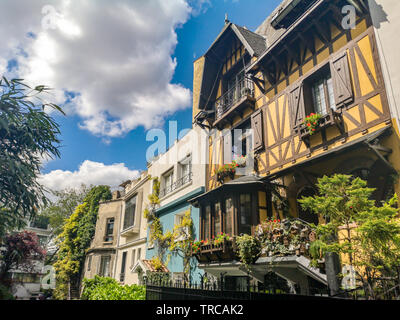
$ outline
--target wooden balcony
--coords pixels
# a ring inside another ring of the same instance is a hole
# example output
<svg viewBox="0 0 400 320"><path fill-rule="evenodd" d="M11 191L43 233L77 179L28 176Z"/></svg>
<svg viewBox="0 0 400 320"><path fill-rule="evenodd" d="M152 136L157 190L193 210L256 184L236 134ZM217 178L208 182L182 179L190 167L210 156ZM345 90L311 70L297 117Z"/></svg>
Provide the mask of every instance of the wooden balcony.
<svg viewBox="0 0 400 320"><path fill-rule="evenodd" d="M228 90L228 91L215 101L215 121L213 125L215 127L222 128L226 123L230 123L234 117L238 115L242 118L243 111L248 107L255 109L254 85L253 81L249 79L245 78L242 80L238 81L234 87Z"/></svg>
<svg viewBox="0 0 400 320"><path fill-rule="evenodd" d="M217 245L213 244L201 245L199 253L192 253L197 259L199 263L220 262L230 261L234 260L238 260L236 253L237 248L236 245L235 238L232 240L225 240L221 243Z"/></svg>

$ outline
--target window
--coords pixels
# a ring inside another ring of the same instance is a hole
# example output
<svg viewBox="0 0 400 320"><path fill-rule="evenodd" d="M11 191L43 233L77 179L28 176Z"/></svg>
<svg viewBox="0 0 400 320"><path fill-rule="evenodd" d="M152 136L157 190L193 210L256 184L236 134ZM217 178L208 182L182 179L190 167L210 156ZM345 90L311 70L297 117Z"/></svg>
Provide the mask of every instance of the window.
<svg viewBox="0 0 400 320"><path fill-rule="evenodd" d="M188 227L181 227L179 231L180 235L175 240L176 242L186 240L189 238L189 232ZM182 224L184 219L185 213L183 212L184 213L177 214L175 215L174 220L174 225L177 226Z"/></svg>
<svg viewBox="0 0 400 320"><path fill-rule="evenodd" d="M224 232L229 235L233 235L233 220L234 208L232 198L229 198L225 200L225 208L224 227Z"/></svg>
<svg viewBox="0 0 400 320"><path fill-rule="evenodd" d="M208 205L204 208L203 217L203 222L204 220L203 227L203 240L209 239L210 237L210 221L211 207L212 206Z"/></svg>
<svg viewBox="0 0 400 320"><path fill-rule="evenodd" d="M170 171L163 175L163 181L164 189L163 187L164 192L161 194L164 195L164 196L171 192L172 192L173 180L173 170Z"/></svg>
<svg viewBox="0 0 400 320"><path fill-rule="evenodd" d="M252 121L248 120L242 124L237 127L233 130L232 139L232 145L233 161L237 158L242 156L246 156L250 153L251 149L251 122Z"/></svg>
<svg viewBox="0 0 400 320"><path fill-rule="evenodd" d="M129 228L133 226L134 224L135 215L136 207L137 196L135 194L135 196L131 198L126 202L124 219L124 223L123 228L124 230Z"/></svg>
<svg viewBox="0 0 400 320"><path fill-rule="evenodd" d="M92 256L93 255L89 255L88 258L87 271L90 271L91 270Z"/></svg>
<svg viewBox="0 0 400 320"><path fill-rule="evenodd" d="M121 265L120 280L122 282L124 281L125 277L124 278L126 266L127 252L126 250L125 252L123 252Z"/></svg>
<svg viewBox="0 0 400 320"><path fill-rule="evenodd" d="M188 156L188 157L179 163L179 171L180 185L183 185L191 181L191 160L191 156Z"/></svg>
<svg viewBox="0 0 400 320"><path fill-rule="evenodd" d="M216 236L220 233L221 233L221 207L220 202L216 202L214 206L214 230L213 235Z"/></svg>
<svg viewBox="0 0 400 320"><path fill-rule="evenodd" d="M312 106L306 111L306 116L312 112L324 115L328 114L331 109L336 110L335 98L332 79L329 65L327 65L318 71L307 80L305 89L306 89L308 94L308 98L311 103L306 105Z"/></svg>
<svg viewBox="0 0 400 320"><path fill-rule="evenodd" d="M141 258L141 249L140 247L137 251L137 260L139 261Z"/></svg>
<svg viewBox="0 0 400 320"><path fill-rule="evenodd" d="M241 194L239 200L240 200L239 209L239 234L251 234L251 220L252 212L251 195L249 194Z"/></svg>
<svg viewBox="0 0 400 320"><path fill-rule="evenodd" d="M112 242L113 240L114 221L114 218L108 218L106 224L106 232L104 240L106 242Z"/></svg>
<svg viewBox="0 0 400 320"><path fill-rule="evenodd" d="M132 251L131 264L132 268L135 264L136 260L136 250L134 249Z"/></svg>
<svg viewBox="0 0 400 320"><path fill-rule="evenodd" d="M110 275L110 267L111 257L109 256L101 256L100 265L99 275L105 277L109 277Z"/></svg>

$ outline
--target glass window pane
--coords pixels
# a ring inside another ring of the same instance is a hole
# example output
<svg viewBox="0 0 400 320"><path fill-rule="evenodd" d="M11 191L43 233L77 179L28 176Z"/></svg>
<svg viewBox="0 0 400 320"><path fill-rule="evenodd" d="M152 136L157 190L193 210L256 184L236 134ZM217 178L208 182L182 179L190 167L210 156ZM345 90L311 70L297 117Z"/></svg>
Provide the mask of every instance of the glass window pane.
<svg viewBox="0 0 400 320"><path fill-rule="evenodd" d="M233 211L234 209L231 197L225 200L225 211L224 228L224 232L229 235L233 235L233 223L232 225L233 217Z"/></svg>
<svg viewBox="0 0 400 320"><path fill-rule="evenodd" d="M221 233L221 207L219 202L217 202L216 204L215 202L214 220L214 236L216 236Z"/></svg>
<svg viewBox="0 0 400 320"><path fill-rule="evenodd" d="M252 211L251 200L251 195L249 194L241 194L240 196L239 219L239 233L247 234L251 234L251 215Z"/></svg>
<svg viewBox="0 0 400 320"><path fill-rule="evenodd" d="M313 100L314 110L317 113L322 114L326 114L326 105L325 101L326 101L325 95L324 84L324 79L322 79L313 84L312 89Z"/></svg>
<svg viewBox="0 0 400 320"><path fill-rule="evenodd" d="M209 205L205 207L204 218L203 217L204 221L203 236L203 240L209 239L210 235L210 215L211 209L210 205Z"/></svg>
<svg viewBox="0 0 400 320"><path fill-rule="evenodd" d="M134 196L126 202L125 214L124 219L124 225L123 229L126 229L132 226L133 226L134 222L136 206L136 196Z"/></svg>
<svg viewBox="0 0 400 320"><path fill-rule="evenodd" d="M334 97L333 82L331 77L330 74L327 80L327 86L329 98L329 104L331 109L336 110L335 95Z"/></svg>

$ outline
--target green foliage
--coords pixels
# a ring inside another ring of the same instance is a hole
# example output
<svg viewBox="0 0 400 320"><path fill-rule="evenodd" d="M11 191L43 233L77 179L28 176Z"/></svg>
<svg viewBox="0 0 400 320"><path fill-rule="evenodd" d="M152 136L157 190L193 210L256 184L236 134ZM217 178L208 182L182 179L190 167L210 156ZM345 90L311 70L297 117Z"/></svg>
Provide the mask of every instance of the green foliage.
<svg viewBox="0 0 400 320"><path fill-rule="evenodd" d="M347 256L350 264L355 268L358 278L369 291L370 297L376 297L377 284L380 277L385 276L389 279L398 278L400 261L400 226L397 194L393 196L390 200L377 207L374 201L369 199L374 189L368 188L366 182L358 178L353 179L350 175L335 175L331 177L324 177L318 180L319 196L303 198L300 202L304 209L308 209L315 213L324 215L330 221L324 225L318 225L316 229L317 235L317 240L311 244L310 251L313 257L314 266L317 259L323 258L326 253L331 252Z"/></svg>
<svg viewBox="0 0 400 320"><path fill-rule="evenodd" d="M319 114L312 113L306 117L303 123L306 127L306 128L310 135L313 135L319 125L319 122L323 115Z"/></svg>
<svg viewBox="0 0 400 320"><path fill-rule="evenodd" d="M62 233L65 222L73 213L75 209L78 205L83 203L84 199L87 195L90 190L91 189L82 184L80 188L78 189L71 188L60 191L51 191L56 196L56 200L51 203L45 208L41 211L40 216L47 217L49 221L50 226L54 235L57 236Z"/></svg>
<svg viewBox="0 0 400 320"><path fill-rule="evenodd" d="M42 97L44 93L47 93L50 89L44 86L39 86L32 88L23 83L21 79L14 79L10 81L3 77L0 81L0 203L0 236L13 229L23 227L25 218L32 218L41 206L47 203L47 199L44 193L44 188L37 181L40 170L42 159L46 157L59 157L59 140L57 136L61 133L58 125L49 114L44 111L45 107L52 108L64 113L57 105L45 102Z"/></svg>
<svg viewBox="0 0 400 320"><path fill-rule="evenodd" d="M0 285L0 300L13 300L15 299L13 295L11 293L7 287L1 284Z"/></svg>
<svg viewBox="0 0 400 320"><path fill-rule="evenodd" d="M86 300L145 300L145 287L138 285L120 285L116 280L112 278L95 276L94 279L83 279L83 290L81 299Z"/></svg>
<svg viewBox="0 0 400 320"><path fill-rule="evenodd" d="M252 264L257 260L261 253L261 246L260 241L256 238L252 236L245 234L236 238L236 242L238 249L238 255L240 259L240 260L248 269L250 264Z"/></svg>
<svg viewBox="0 0 400 320"><path fill-rule="evenodd" d="M67 284L72 282L76 284L79 281L85 259L86 251L89 247L93 238L95 231L98 210L100 201L112 199L109 186L96 186L91 189L85 198L83 204L77 206L74 212L66 222L63 231L58 238L59 252L58 250L57 260L54 265L57 273L57 287L55 291L55 297L59 299L65 299L67 295Z"/></svg>

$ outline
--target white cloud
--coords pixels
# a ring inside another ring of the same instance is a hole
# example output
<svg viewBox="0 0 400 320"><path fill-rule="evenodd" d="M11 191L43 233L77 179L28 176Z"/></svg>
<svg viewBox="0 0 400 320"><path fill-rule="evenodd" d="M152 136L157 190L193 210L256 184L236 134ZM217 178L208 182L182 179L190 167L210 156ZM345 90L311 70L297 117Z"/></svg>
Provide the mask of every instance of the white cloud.
<svg viewBox="0 0 400 320"><path fill-rule="evenodd" d="M161 124L165 117L179 110L190 107L191 91L181 85L171 82L177 63L171 56L177 44L176 28L187 21L194 11L185 0L135 0L82 0L78 1L62 0L49 1L45 0L1 0L0 5L0 36L4 41L0 41L0 72L4 71L7 60L17 59L19 68L12 71L17 76L23 78L34 84L45 84L55 88L54 95L55 102L62 104L66 101L65 91L78 94L66 106L67 112L76 114L81 118L80 127L100 136L108 138L121 136L137 127L142 125L147 128ZM197 0L200 9L209 0Z"/></svg>
<svg viewBox="0 0 400 320"><path fill-rule="evenodd" d="M139 171L128 169L123 163L119 163L108 165L102 163L85 160L80 166L77 171L59 170L54 170L46 174L40 176L39 181L42 185L51 190L63 190L69 188L79 188L81 184L90 185L108 185L113 188L116 187L124 181L135 178L139 175Z"/></svg>

